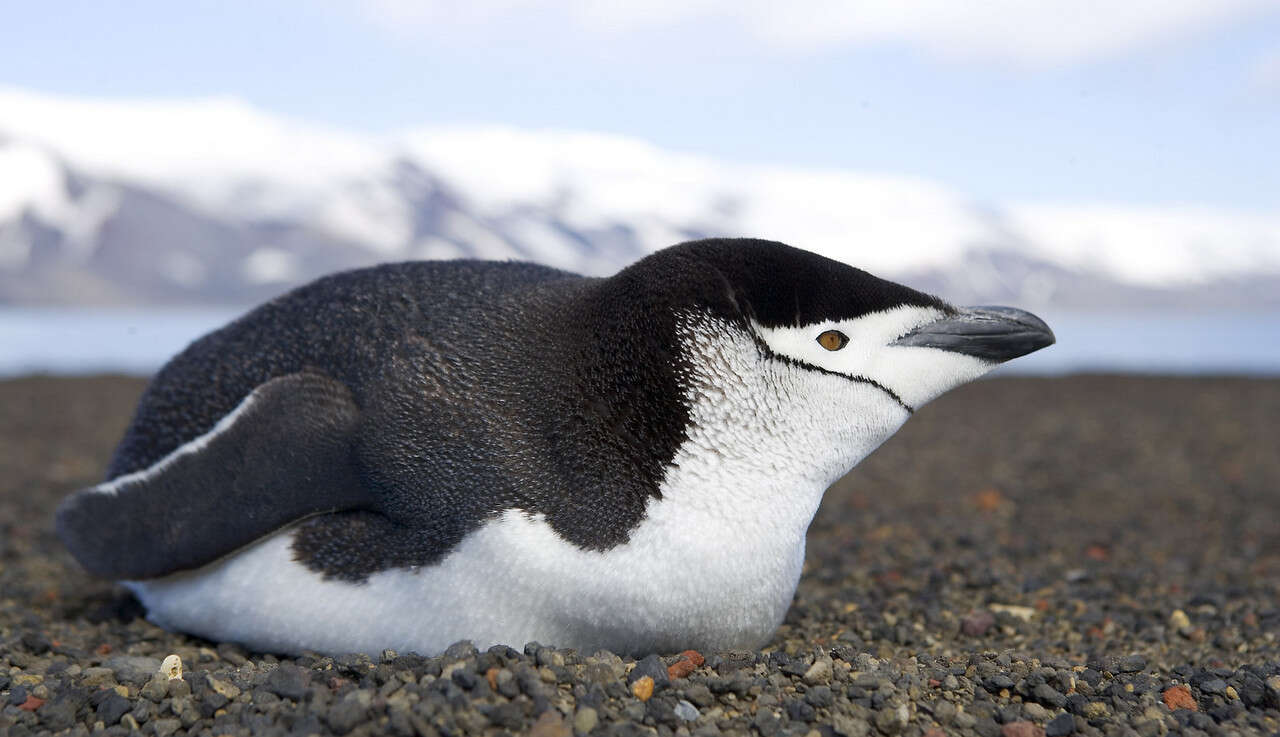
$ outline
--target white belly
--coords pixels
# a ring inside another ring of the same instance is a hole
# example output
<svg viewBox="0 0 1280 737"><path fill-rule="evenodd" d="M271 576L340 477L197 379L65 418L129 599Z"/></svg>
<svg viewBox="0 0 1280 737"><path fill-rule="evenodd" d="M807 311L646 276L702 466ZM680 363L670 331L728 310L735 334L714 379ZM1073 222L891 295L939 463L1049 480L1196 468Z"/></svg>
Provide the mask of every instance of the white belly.
<svg viewBox="0 0 1280 737"><path fill-rule="evenodd" d="M465 638L482 648L501 643L519 648L530 641L591 652L602 647L619 653L760 647L771 637L789 606L801 571L804 549L803 535L779 547L778 540L734 539L733 530L692 532L674 505L652 503L649 516L627 543L603 553L582 550L560 539L542 519L511 510L477 530L436 567L382 571L361 585L325 579L292 559L290 530L283 531L208 567L160 579L129 584L159 625L268 651L378 652L386 648L432 655Z"/></svg>

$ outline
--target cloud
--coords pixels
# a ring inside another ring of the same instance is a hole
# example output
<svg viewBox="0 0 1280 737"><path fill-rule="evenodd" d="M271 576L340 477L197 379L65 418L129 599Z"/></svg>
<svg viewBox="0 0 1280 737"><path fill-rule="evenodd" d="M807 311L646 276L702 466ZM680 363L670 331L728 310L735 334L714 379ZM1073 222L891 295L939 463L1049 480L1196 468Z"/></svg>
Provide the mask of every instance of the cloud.
<svg viewBox="0 0 1280 737"><path fill-rule="evenodd" d="M533 19L559 24L578 33L616 35L676 27L718 29L734 27L768 48L785 52L802 52L871 45L904 45L949 58L1011 61L1034 66L1054 66L1086 62L1168 40L1200 34L1248 17L1277 11L1275 0L1130 0L1120 3L1073 0L978 0L972 3L949 0L796 0L784 4L773 0L623 0L601 3L590 0L471 0L368 0L357 6L367 19L397 32L445 37L461 32L482 35L495 27L517 27Z"/></svg>

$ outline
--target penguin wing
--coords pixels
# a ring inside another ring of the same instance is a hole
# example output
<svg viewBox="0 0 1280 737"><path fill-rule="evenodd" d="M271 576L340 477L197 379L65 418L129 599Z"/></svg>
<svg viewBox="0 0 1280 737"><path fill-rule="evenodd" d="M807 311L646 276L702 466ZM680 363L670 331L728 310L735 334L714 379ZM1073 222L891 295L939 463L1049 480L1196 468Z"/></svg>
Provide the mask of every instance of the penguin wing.
<svg viewBox="0 0 1280 737"><path fill-rule="evenodd" d="M346 386L323 374L304 372L277 377L258 386L208 432L184 444L149 467L76 492L63 502L56 514L57 533L79 562L93 574L118 579L145 579L202 566L307 515L367 507L370 499L352 460L355 430L361 414Z"/></svg>

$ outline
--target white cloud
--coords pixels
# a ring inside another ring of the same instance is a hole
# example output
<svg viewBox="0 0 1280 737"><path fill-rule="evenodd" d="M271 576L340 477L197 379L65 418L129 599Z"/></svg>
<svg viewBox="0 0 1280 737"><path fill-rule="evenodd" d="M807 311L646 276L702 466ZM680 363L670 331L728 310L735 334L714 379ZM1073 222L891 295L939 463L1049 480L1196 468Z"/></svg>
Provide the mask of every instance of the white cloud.
<svg viewBox="0 0 1280 737"><path fill-rule="evenodd" d="M768 47L794 52L873 44L904 44L946 57L1008 60L1031 65L1061 65L1084 62L1170 39L1198 34L1251 16L1280 11L1276 0L1130 0L1123 2L1100 2L1096 0L976 0L967 3L954 0L799 0L618 0L610 3L591 0L471 0L369 0L358 4L359 13L394 31L446 37L458 33L483 34L495 25L510 28L536 18L571 27L572 31L603 35L647 31L681 25L713 30L729 25L740 29Z"/></svg>

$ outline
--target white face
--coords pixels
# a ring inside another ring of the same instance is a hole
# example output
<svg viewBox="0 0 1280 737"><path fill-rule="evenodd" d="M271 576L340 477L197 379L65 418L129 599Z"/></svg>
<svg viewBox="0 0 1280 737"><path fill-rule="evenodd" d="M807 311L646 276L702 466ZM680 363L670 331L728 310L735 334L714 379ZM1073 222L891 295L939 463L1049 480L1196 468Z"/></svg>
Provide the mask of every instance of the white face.
<svg viewBox="0 0 1280 737"><path fill-rule="evenodd" d="M979 377L994 368L996 364L971 356L935 348L891 345L894 341L916 328L947 316L943 311L930 307L903 306L849 320L827 321L805 326L772 328L754 325L756 332L774 353L849 378L870 380L894 392L912 411L948 390Z"/></svg>

